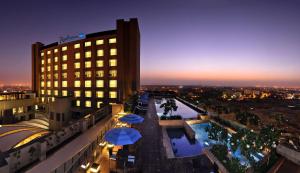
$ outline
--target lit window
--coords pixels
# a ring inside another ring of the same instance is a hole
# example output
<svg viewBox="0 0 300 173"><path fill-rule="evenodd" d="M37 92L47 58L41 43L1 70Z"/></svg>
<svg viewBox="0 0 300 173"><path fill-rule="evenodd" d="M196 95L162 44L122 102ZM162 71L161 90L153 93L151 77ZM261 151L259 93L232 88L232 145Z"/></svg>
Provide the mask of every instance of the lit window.
<svg viewBox="0 0 300 173"><path fill-rule="evenodd" d="M66 79L67 77L67 73L62 73L62 78Z"/></svg>
<svg viewBox="0 0 300 173"><path fill-rule="evenodd" d="M68 94L67 90L62 90L62 96L67 96Z"/></svg>
<svg viewBox="0 0 300 173"><path fill-rule="evenodd" d="M85 91L85 97L89 98L92 97L92 92L90 91Z"/></svg>
<svg viewBox="0 0 300 173"><path fill-rule="evenodd" d="M58 79L58 73L55 73L54 75L54 79Z"/></svg>
<svg viewBox="0 0 300 173"><path fill-rule="evenodd" d="M109 72L109 76L112 77L117 77L117 70L110 70Z"/></svg>
<svg viewBox="0 0 300 173"><path fill-rule="evenodd" d="M47 90L47 95L51 95L51 90Z"/></svg>
<svg viewBox="0 0 300 173"><path fill-rule="evenodd" d="M104 87L104 81L102 80L96 80L96 87Z"/></svg>
<svg viewBox="0 0 300 173"><path fill-rule="evenodd" d="M113 59L109 60L109 66L117 66L117 60L116 59Z"/></svg>
<svg viewBox="0 0 300 173"><path fill-rule="evenodd" d="M96 62L96 66L99 67L103 67L103 60L97 60Z"/></svg>
<svg viewBox="0 0 300 173"><path fill-rule="evenodd" d="M44 64L44 60L41 60L41 64L43 65Z"/></svg>
<svg viewBox="0 0 300 173"><path fill-rule="evenodd" d="M91 107L91 101L87 100L86 102L85 100L85 107Z"/></svg>
<svg viewBox="0 0 300 173"><path fill-rule="evenodd" d="M80 59L80 53L78 52L76 53L75 54L75 59Z"/></svg>
<svg viewBox="0 0 300 173"><path fill-rule="evenodd" d="M117 80L110 80L109 83L109 87L113 88L117 87Z"/></svg>
<svg viewBox="0 0 300 173"><path fill-rule="evenodd" d="M85 47L87 47L91 46L91 42L85 42Z"/></svg>
<svg viewBox="0 0 300 173"><path fill-rule="evenodd" d="M58 51L58 49L54 49L54 52L57 53Z"/></svg>
<svg viewBox="0 0 300 173"><path fill-rule="evenodd" d="M80 87L81 83L78 79L77 81L74 81L74 86L76 87Z"/></svg>
<svg viewBox="0 0 300 173"><path fill-rule="evenodd" d="M58 81L54 81L54 87L58 87Z"/></svg>
<svg viewBox="0 0 300 173"><path fill-rule="evenodd" d="M85 54L86 59L87 58L91 58L91 51L86 51Z"/></svg>
<svg viewBox="0 0 300 173"><path fill-rule="evenodd" d="M75 72L75 78L80 78L80 72Z"/></svg>
<svg viewBox="0 0 300 173"><path fill-rule="evenodd" d="M117 49L113 48L114 49L110 49L110 55L112 56L117 55Z"/></svg>
<svg viewBox="0 0 300 173"><path fill-rule="evenodd" d="M51 81L47 81L47 87L51 87Z"/></svg>
<svg viewBox="0 0 300 173"><path fill-rule="evenodd" d="M51 63L51 59L49 57L47 60L47 63L51 64L49 63Z"/></svg>
<svg viewBox="0 0 300 173"><path fill-rule="evenodd" d="M98 101L97 104L97 108L100 108L102 103L104 102Z"/></svg>
<svg viewBox="0 0 300 173"><path fill-rule="evenodd" d="M44 87L44 81L41 82L41 87Z"/></svg>
<svg viewBox="0 0 300 173"><path fill-rule="evenodd" d="M44 75L41 75L41 79L44 79Z"/></svg>
<svg viewBox="0 0 300 173"><path fill-rule="evenodd" d="M63 61L67 61L67 55L63 55L62 59Z"/></svg>
<svg viewBox="0 0 300 173"><path fill-rule="evenodd" d="M54 68L55 71L59 70L58 69L58 65L55 65Z"/></svg>
<svg viewBox="0 0 300 173"><path fill-rule="evenodd" d="M80 67L80 62L76 62L78 63L74 63L75 69L79 69Z"/></svg>
<svg viewBox="0 0 300 173"><path fill-rule="evenodd" d="M104 75L104 71L102 70L98 70L100 71L96 71L96 77L103 77Z"/></svg>
<svg viewBox="0 0 300 173"><path fill-rule="evenodd" d="M44 67L41 67L41 72L44 72Z"/></svg>
<svg viewBox="0 0 300 173"><path fill-rule="evenodd" d="M97 56L104 56L104 52L101 48L101 50L97 50Z"/></svg>
<svg viewBox="0 0 300 173"><path fill-rule="evenodd" d="M86 61L85 64L85 68L90 68L91 66L91 61Z"/></svg>
<svg viewBox="0 0 300 173"><path fill-rule="evenodd" d="M74 91L74 97L80 97L81 95L81 91Z"/></svg>
<svg viewBox="0 0 300 173"><path fill-rule="evenodd" d="M99 98L103 98L104 96L104 92L102 91L96 91L96 97Z"/></svg>
<svg viewBox="0 0 300 173"><path fill-rule="evenodd" d="M57 96L58 96L58 90L54 90L54 95Z"/></svg>
<svg viewBox="0 0 300 173"><path fill-rule="evenodd" d="M47 79L51 79L51 74L47 74Z"/></svg>
<svg viewBox="0 0 300 173"><path fill-rule="evenodd" d="M109 94L109 98L117 98L117 92L115 91L110 91Z"/></svg>
<svg viewBox="0 0 300 173"><path fill-rule="evenodd" d="M41 52L41 56L44 56L44 52Z"/></svg>
<svg viewBox="0 0 300 173"><path fill-rule="evenodd" d="M116 38L112 38L110 39L109 40L110 45L112 43L116 43Z"/></svg>
<svg viewBox="0 0 300 173"><path fill-rule="evenodd" d="M65 47L62 47L62 51L66 51L67 50L67 46L63 46Z"/></svg>
<svg viewBox="0 0 300 173"><path fill-rule="evenodd" d="M58 62L58 57L54 57L54 62Z"/></svg>
<svg viewBox="0 0 300 173"><path fill-rule="evenodd" d="M41 99L42 102L45 102L45 98L43 96Z"/></svg>
<svg viewBox="0 0 300 173"><path fill-rule="evenodd" d="M62 64L62 70L66 70L67 68L67 64Z"/></svg>
<svg viewBox="0 0 300 173"><path fill-rule="evenodd" d="M47 66L47 71L50 72L51 70L51 66Z"/></svg>
<svg viewBox="0 0 300 173"><path fill-rule="evenodd" d="M45 94L45 91L43 90L41 90L41 94Z"/></svg>
<svg viewBox="0 0 300 173"><path fill-rule="evenodd" d="M55 100L55 97L52 97L52 102L56 101Z"/></svg>
<svg viewBox="0 0 300 173"><path fill-rule="evenodd" d="M50 55L51 53L51 51L47 51L47 54Z"/></svg>
<svg viewBox="0 0 300 173"><path fill-rule="evenodd" d="M91 80L86 80L85 83L85 87L91 87Z"/></svg>
<svg viewBox="0 0 300 173"><path fill-rule="evenodd" d="M74 46L75 50L76 48L80 48L80 44L78 43L79 44L75 44Z"/></svg>
<svg viewBox="0 0 300 173"><path fill-rule="evenodd" d="M76 100L76 106L79 107L80 105L80 100Z"/></svg>
<svg viewBox="0 0 300 173"><path fill-rule="evenodd" d="M62 87L67 87L68 85L67 86L67 81L62 81Z"/></svg>
<svg viewBox="0 0 300 173"><path fill-rule="evenodd" d="M85 77L88 78L90 78L92 75L91 71L86 71L85 73Z"/></svg>
<svg viewBox="0 0 300 173"><path fill-rule="evenodd" d="M100 45L104 44L104 40L96 40L96 45Z"/></svg>

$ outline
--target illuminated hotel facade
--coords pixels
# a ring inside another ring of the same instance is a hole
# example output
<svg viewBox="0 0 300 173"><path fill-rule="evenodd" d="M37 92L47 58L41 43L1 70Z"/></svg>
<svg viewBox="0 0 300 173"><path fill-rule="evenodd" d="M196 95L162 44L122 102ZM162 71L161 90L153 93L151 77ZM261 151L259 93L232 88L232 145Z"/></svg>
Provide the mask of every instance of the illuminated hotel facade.
<svg viewBox="0 0 300 173"><path fill-rule="evenodd" d="M58 42L47 45L37 42L32 45L32 88L42 102L54 101L56 97L72 97L72 107L80 109L95 109L99 108L104 104L121 103L129 96L140 88L140 34L137 19L130 19L129 21L117 20L116 25L116 29L107 31L83 35L74 36L65 38L61 38L61 43ZM74 41L66 42L70 37ZM75 36L78 39L74 40Z"/></svg>

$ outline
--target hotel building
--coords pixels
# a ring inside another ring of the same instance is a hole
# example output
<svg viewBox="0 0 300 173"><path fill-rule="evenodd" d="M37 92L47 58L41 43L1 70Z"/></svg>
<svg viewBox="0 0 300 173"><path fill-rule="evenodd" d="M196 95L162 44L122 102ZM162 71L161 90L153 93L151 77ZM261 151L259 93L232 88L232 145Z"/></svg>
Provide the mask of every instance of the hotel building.
<svg viewBox="0 0 300 173"><path fill-rule="evenodd" d="M140 34L137 19L130 19L129 21L117 20L115 30L111 30L83 35L73 36L68 36L62 39L58 42L47 45L37 42L32 45L32 88L42 102L54 101L56 97L71 97L73 109L78 111L87 109L91 110L99 108L103 105L117 103L121 103L134 92L139 90L140 86Z"/></svg>

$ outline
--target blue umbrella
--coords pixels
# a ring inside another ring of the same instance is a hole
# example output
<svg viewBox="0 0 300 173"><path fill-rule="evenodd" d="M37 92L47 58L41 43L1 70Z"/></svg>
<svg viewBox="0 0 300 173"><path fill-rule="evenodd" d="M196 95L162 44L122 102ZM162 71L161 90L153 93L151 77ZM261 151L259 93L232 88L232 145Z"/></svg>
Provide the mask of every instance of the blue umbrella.
<svg viewBox="0 0 300 173"><path fill-rule="evenodd" d="M140 123L144 121L144 120L145 119L140 116L135 114L129 114L124 116L118 119L120 120L120 121L131 124L135 124Z"/></svg>
<svg viewBox="0 0 300 173"><path fill-rule="evenodd" d="M124 128L115 128L109 131L105 134L104 139L108 142L115 145L128 145L133 144L141 138L141 134L136 130L132 128L122 127Z"/></svg>

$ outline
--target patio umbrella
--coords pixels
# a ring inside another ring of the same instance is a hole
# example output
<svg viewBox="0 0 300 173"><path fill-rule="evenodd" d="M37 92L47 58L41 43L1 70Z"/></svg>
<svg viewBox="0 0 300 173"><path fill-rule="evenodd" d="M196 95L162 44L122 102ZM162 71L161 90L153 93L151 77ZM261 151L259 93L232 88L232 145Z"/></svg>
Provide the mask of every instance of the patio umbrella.
<svg viewBox="0 0 300 173"><path fill-rule="evenodd" d="M115 145L128 145L133 144L141 138L141 134L136 130L132 128L122 127L124 128L115 128L109 131L105 134L104 139L108 142Z"/></svg>
<svg viewBox="0 0 300 173"><path fill-rule="evenodd" d="M129 114L127 115L126 115L120 118L119 120L123 122L131 124L135 124L140 123L144 121L144 120L145 119L140 116L135 114Z"/></svg>

